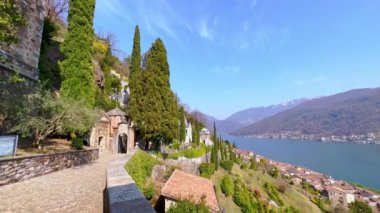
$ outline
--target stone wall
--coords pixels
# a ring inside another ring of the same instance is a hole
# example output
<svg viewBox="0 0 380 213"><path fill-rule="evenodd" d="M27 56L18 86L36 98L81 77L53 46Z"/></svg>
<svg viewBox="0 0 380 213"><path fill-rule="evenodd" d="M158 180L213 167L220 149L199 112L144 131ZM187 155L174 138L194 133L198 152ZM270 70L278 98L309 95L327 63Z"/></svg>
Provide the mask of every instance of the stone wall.
<svg viewBox="0 0 380 213"><path fill-rule="evenodd" d="M40 49L42 37L44 19L46 14L45 8L44 1L38 0L19 0L18 3L26 22L25 25L20 27L17 35L18 41L17 43L9 46L0 46L0 57L4 59L0 61L0 69L2 72L6 71L10 72L15 70L19 72L23 76L30 80L34 81L38 81L38 64L40 53Z"/></svg>
<svg viewBox="0 0 380 213"><path fill-rule="evenodd" d="M155 213L154 209L150 205L150 204L143 194L139 190L136 184L130 175L126 171L124 167L126 163L130 160L132 156L136 153L137 149L135 149L124 155L121 159L116 160L110 164L107 168L107 183L105 203L105 212L116 213L127 212L136 213L140 212L149 213Z"/></svg>
<svg viewBox="0 0 380 213"><path fill-rule="evenodd" d="M88 149L90 150L71 151L63 153L43 155L32 156L28 157L20 157L12 158L0 159L0 186L20 181L25 180L38 176L43 175L56 171L88 163L98 159L99 155L99 149Z"/></svg>

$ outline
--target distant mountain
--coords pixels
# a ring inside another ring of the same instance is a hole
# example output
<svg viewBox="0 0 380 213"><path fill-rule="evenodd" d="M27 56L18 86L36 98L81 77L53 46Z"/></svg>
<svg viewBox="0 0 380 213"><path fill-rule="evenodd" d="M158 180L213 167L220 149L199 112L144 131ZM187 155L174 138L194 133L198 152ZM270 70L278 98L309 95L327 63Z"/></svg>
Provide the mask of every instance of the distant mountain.
<svg viewBox="0 0 380 213"><path fill-rule="evenodd" d="M330 135L343 136L353 134L364 134L374 132L380 132L380 87L373 89L357 89L335 95L307 101L297 106L247 126L234 131L233 134L242 135L251 135L269 133L276 133L288 131L298 131L304 134L325 135Z"/></svg>
<svg viewBox="0 0 380 213"><path fill-rule="evenodd" d="M278 113L292 108L310 99L302 98L304 99L297 99L282 103L277 105L273 105L265 107L259 107L246 109L235 113L230 116L224 120L219 120L211 116L204 115L204 119L207 127L212 129L213 123L215 122L218 132L225 133L229 133L235 130L253 123Z"/></svg>

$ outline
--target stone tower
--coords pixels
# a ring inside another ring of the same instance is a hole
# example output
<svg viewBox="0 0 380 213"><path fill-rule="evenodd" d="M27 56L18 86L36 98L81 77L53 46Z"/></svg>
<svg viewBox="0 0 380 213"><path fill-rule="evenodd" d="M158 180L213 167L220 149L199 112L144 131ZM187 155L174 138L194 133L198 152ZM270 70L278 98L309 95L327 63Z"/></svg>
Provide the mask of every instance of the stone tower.
<svg viewBox="0 0 380 213"><path fill-rule="evenodd" d="M3 60L0 60L0 76L4 77L9 76L11 72L18 71L21 76L33 82L38 81L38 64L40 53L40 49L42 37L44 19L46 15L44 1L40 0L19 0L18 3L26 22L24 25L19 28L17 38L18 38L18 42L9 46L0 46L0 56Z"/></svg>

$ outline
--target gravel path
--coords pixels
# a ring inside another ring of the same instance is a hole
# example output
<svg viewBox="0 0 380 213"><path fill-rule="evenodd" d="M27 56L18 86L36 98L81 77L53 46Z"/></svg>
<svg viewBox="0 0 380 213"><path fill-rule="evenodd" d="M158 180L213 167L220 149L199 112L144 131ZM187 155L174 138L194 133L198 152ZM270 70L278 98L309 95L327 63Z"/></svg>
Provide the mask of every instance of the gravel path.
<svg viewBox="0 0 380 213"><path fill-rule="evenodd" d="M99 212L103 212L103 192L106 182L106 167L110 161L120 157L120 155L101 156L98 160L90 164L83 165L42 176L33 178L25 181L0 187L0 212L75 212L89 212L94 213Z"/></svg>

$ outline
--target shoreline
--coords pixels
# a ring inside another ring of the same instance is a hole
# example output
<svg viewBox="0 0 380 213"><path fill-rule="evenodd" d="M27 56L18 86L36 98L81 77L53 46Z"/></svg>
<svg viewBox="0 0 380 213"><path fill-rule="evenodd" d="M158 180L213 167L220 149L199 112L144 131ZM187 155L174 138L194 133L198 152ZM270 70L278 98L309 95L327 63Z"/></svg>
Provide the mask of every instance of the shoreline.
<svg viewBox="0 0 380 213"><path fill-rule="evenodd" d="M348 197L354 197L354 199L358 199L364 201L369 205L375 207L380 205L380 189L369 187L359 183L354 183L350 181L341 180L337 180L332 177L320 172L315 171L304 166L296 165L289 163L273 160L262 155L255 153L254 150L242 149L236 147L235 152L241 157L246 159L254 157L257 162L264 158L268 160L270 165L277 167L284 178L288 178L294 184L300 185L304 181L309 184L313 187L319 192L322 197L326 197L330 200L334 202L337 200L344 200ZM338 199L332 196L338 196Z"/></svg>
<svg viewBox="0 0 380 213"><path fill-rule="evenodd" d="M278 140L278 141L282 140L301 141L315 142L324 143L328 143L347 144L352 144L371 145L380 145L380 141L367 142L353 141L332 140L325 140L314 138L302 138L282 137L262 136L252 135L229 135L235 137L240 137L248 139L256 139L260 140L261 139L265 139Z"/></svg>

